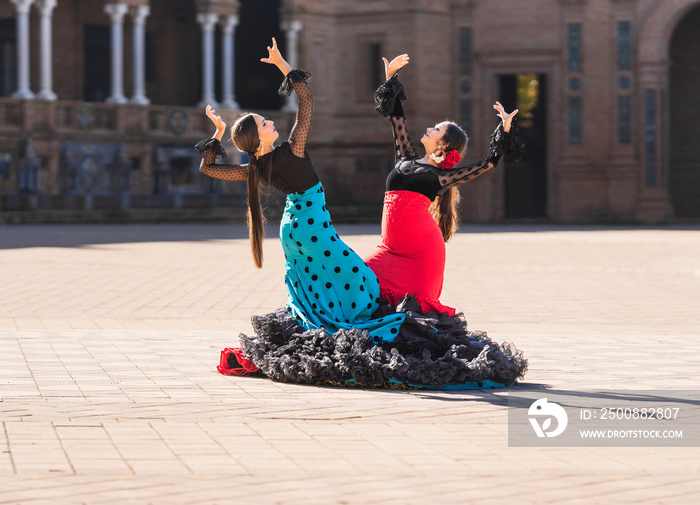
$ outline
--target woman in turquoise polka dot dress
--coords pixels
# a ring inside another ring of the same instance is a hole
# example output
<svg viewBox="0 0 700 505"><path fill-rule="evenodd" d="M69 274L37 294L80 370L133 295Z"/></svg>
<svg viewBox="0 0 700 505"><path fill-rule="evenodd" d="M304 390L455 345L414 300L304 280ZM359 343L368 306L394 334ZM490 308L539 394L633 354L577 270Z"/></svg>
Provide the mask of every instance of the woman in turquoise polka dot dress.
<svg viewBox="0 0 700 505"><path fill-rule="evenodd" d="M273 122L253 113L240 116L231 129L232 140L238 149L249 154L250 162L244 165L215 164L216 157L225 157L225 152L220 143L227 126L209 105L205 112L216 127L216 135L199 143L196 148L204 155L200 169L202 173L219 179L248 182L249 229L254 260L259 269L262 265L263 220L258 190L262 182L288 195L280 229L280 237L285 257L285 281L288 294L287 310L305 330L325 328L331 335L341 329L355 328L369 331L372 336L385 340L393 339L405 317L401 313L373 319L372 315L379 307L379 285L376 277L356 253L340 239L333 226L326 206L323 188L316 174L306 148L313 110L312 94L308 84L310 74L302 70L293 70L280 53L274 38L272 47L268 47L269 57L260 61L276 65L285 76L279 93L289 95L293 87L299 98L297 117L288 140L275 148L274 143L279 136Z"/></svg>

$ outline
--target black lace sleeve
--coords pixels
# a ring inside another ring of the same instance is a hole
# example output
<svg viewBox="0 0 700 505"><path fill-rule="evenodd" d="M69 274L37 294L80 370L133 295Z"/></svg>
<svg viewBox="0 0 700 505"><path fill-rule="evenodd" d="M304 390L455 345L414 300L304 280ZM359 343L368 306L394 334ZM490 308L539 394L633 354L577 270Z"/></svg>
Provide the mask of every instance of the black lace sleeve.
<svg viewBox="0 0 700 505"><path fill-rule="evenodd" d="M412 159L417 158L417 153L407 129L406 124L405 115L402 103L406 98L404 87L395 74L378 88L375 93L375 100L377 112L384 117L389 117L392 124L395 148L395 163L402 159Z"/></svg>
<svg viewBox="0 0 700 505"><path fill-rule="evenodd" d="M509 132L505 132L501 122L491 136L490 150L487 157L480 161L466 166L457 166L448 170L439 170L437 174L442 188L437 196L444 194L452 186L470 181L482 175L496 166L502 156L506 165L512 165L517 161L521 161L525 159L524 145L519 136L519 129L514 118Z"/></svg>
<svg viewBox="0 0 700 505"><path fill-rule="evenodd" d="M313 112L313 106L312 93L308 83L311 78L311 74L304 70L293 70L288 73L279 89L278 93L283 96L289 96L293 87L299 98L298 108L295 122L293 126L288 140L291 148L294 155L300 158L304 158L308 135L310 130Z"/></svg>
<svg viewBox="0 0 700 505"><path fill-rule="evenodd" d="M220 141L214 138L209 138L198 143L195 148L203 157L200 167L200 171L206 175L217 179L233 181L247 181L248 165L219 164L215 163L216 158L226 158L226 152Z"/></svg>

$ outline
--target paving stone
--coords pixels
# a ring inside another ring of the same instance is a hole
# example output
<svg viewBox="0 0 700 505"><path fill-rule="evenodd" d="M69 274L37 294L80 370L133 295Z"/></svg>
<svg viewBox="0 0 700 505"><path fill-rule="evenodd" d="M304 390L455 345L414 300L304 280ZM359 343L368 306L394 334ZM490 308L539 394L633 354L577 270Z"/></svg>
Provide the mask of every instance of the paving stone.
<svg viewBox="0 0 700 505"><path fill-rule="evenodd" d="M49 226L12 226L0 231L0 503L187 503L225 503L245 496L251 503L318 504L489 503L644 503L693 504L700 501L700 448L510 448L507 444L507 390L450 392L360 390L274 383L265 379L225 377L215 373L221 348L238 345L237 334L251 331L249 315L274 309L285 303L281 248L271 229L265 242L266 266L260 271L251 265L244 227L237 225L158 225L102 227L84 225L60 227L60 233L44 233ZM485 329L494 340L514 342L531 360L526 381L510 390L689 389L700 380L700 323L695 315L700 297L700 227L654 228L525 226L466 226L449 244L443 301L465 311L471 329ZM378 226L338 226L339 234L362 255L378 243Z"/></svg>

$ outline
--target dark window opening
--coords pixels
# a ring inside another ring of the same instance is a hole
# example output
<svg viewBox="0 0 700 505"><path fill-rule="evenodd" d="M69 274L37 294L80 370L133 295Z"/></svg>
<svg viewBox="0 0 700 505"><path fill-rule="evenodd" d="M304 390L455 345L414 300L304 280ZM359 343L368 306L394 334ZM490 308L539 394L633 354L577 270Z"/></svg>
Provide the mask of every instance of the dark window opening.
<svg viewBox="0 0 700 505"><path fill-rule="evenodd" d="M85 25L83 31L84 61L83 59L84 79L83 99L88 102L104 102L110 95L111 67L111 28L107 25Z"/></svg>

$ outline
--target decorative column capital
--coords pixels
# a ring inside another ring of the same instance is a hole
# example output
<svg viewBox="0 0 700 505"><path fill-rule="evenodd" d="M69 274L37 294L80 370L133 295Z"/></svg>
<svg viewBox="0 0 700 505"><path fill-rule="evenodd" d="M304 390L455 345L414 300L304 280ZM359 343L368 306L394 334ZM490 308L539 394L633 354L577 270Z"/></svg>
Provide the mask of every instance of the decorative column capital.
<svg viewBox="0 0 700 505"><path fill-rule="evenodd" d="M239 24L239 20L238 16L234 15L229 15L222 18L222 25L224 34L229 35L233 34L237 25Z"/></svg>
<svg viewBox="0 0 700 505"><path fill-rule="evenodd" d="M146 19L150 14L150 6L146 5L139 5L137 6L132 6L131 11L131 15L135 24L138 25L145 25Z"/></svg>
<svg viewBox="0 0 700 505"><path fill-rule="evenodd" d="M17 14L29 14L32 6L35 0L10 0L15 6Z"/></svg>
<svg viewBox="0 0 700 505"><path fill-rule="evenodd" d="M124 17L128 11L128 5L123 3L112 3L106 5L104 10L110 17L113 24L122 24Z"/></svg>
<svg viewBox="0 0 700 505"><path fill-rule="evenodd" d="M38 0L38 7L40 8L40 12L42 16L52 16L53 11L57 4L57 0Z"/></svg>
<svg viewBox="0 0 700 505"><path fill-rule="evenodd" d="M287 34L289 36L296 37L298 32L300 32L303 28L302 21L294 20L283 23L283 29Z"/></svg>
<svg viewBox="0 0 700 505"><path fill-rule="evenodd" d="M201 25L203 31L208 33L213 32L219 18L218 14L212 13L199 13L197 16L197 23Z"/></svg>

